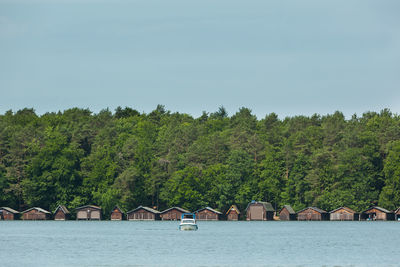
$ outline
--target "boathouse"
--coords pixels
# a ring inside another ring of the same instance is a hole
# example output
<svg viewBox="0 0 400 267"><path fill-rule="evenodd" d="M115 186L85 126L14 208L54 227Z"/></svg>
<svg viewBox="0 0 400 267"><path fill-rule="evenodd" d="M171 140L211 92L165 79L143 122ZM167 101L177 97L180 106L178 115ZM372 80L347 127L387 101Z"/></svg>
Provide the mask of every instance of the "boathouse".
<svg viewBox="0 0 400 267"><path fill-rule="evenodd" d="M51 214L52 213L48 211L38 207L34 207L32 208L31 208L22 212L22 219L25 220L46 220L50 219Z"/></svg>
<svg viewBox="0 0 400 267"><path fill-rule="evenodd" d="M240 212L236 205L232 205L226 213L226 217L228 221L235 221L239 220Z"/></svg>
<svg viewBox="0 0 400 267"><path fill-rule="evenodd" d="M170 208L161 212L160 215L161 220L180 220L183 213L190 213L190 211L183 209L179 207L173 207L171 208Z"/></svg>
<svg viewBox="0 0 400 267"><path fill-rule="evenodd" d="M123 220L124 218L124 212L119 208L120 207L116 205L113 209L111 213L110 219L113 220Z"/></svg>
<svg viewBox="0 0 400 267"><path fill-rule="evenodd" d="M376 206L374 206L362 212L361 216L361 220L373 220L373 221L377 220L381 220L385 221L390 220L394 220L394 213L383 208Z"/></svg>
<svg viewBox="0 0 400 267"><path fill-rule="evenodd" d="M135 209L127 212L127 219L130 220L160 220L160 212L154 209L148 207L140 206Z"/></svg>
<svg viewBox="0 0 400 267"><path fill-rule="evenodd" d="M279 219L283 221L296 220L297 216L296 218L297 214L296 213L290 205L284 205L284 207L280 210L279 215Z"/></svg>
<svg viewBox="0 0 400 267"><path fill-rule="evenodd" d="M324 221L329 220L329 213L316 207L308 207L304 209L299 211L297 214L299 222L300 221Z"/></svg>
<svg viewBox="0 0 400 267"><path fill-rule="evenodd" d="M215 221L220 220L221 218L222 213L210 207L207 207L200 209L195 212L196 218L196 220Z"/></svg>
<svg viewBox="0 0 400 267"><path fill-rule="evenodd" d="M77 213L76 218L78 220L101 220L101 208L97 206L91 205L88 205L84 206L76 208Z"/></svg>
<svg viewBox="0 0 400 267"><path fill-rule="evenodd" d="M274 213L275 211L270 202L259 202L253 201L248 204L248 205L246 209L246 220L258 220L262 221L269 220L273 220Z"/></svg>
<svg viewBox="0 0 400 267"><path fill-rule="evenodd" d="M359 213L358 213L351 209L347 207L341 207L334 210L330 211L330 220L333 221L355 221L359 220Z"/></svg>
<svg viewBox="0 0 400 267"><path fill-rule="evenodd" d="M15 210L8 207L1 207L0 210L0 220L13 220L17 219L19 212Z"/></svg>
<svg viewBox="0 0 400 267"><path fill-rule="evenodd" d="M68 220L70 216L70 213L67 208L63 205L59 205L54 212L54 220Z"/></svg>

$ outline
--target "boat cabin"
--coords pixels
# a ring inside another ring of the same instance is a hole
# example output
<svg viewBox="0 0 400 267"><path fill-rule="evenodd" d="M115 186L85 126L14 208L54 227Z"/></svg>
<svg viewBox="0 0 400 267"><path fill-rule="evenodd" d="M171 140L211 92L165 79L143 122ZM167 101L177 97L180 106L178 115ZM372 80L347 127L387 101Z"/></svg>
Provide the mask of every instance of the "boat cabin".
<svg viewBox="0 0 400 267"><path fill-rule="evenodd" d="M77 213L76 218L78 220L101 220L101 208L97 206L93 205L88 205L84 206L76 208Z"/></svg>
<svg viewBox="0 0 400 267"><path fill-rule="evenodd" d="M59 205L54 212L54 220L68 220L70 216L70 213L67 208L63 205Z"/></svg>
<svg viewBox="0 0 400 267"><path fill-rule="evenodd" d="M209 207L205 207L205 208L200 209L195 212L196 218L197 220L214 221L220 220L222 213Z"/></svg>
<svg viewBox="0 0 400 267"><path fill-rule="evenodd" d="M395 216L394 213L383 208L376 206L374 206L362 212L361 216L361 220L373 220L371 221L380 220L386 221L389 220L394 220Z"/></svg>
<svg viewBox="0 0 400 267"><path fill-rule="evenodd" d="M302 210L297 213L297 217L299 221L325 221L329 220L329 213L316 207L308 207Z"/></svg>
<svg viewBox="0 0 400 267"><path fill-rule="evenodd" d="M124 212L119 208L120 207L116 205L113 209L111 213L111 217L110 215L111 220L123 220L124 218Z"/></svg>
<svg viewBox="0 0 400 267"><path fill-rule="evenodd" d="M127 212L127 219L130 220L159 220L160 218L160 212L154 209L148 207L140 206L139 207L133 210Z"/></svg>
<svg viewBox="0 0 400 267"><path fill-rule="evenodd" d="M359 220L359 213L358 213L351 209L347 207L341 207L334 210L330 211L330 220L333 221L355 221Z"/></svg>
<svg viewBox="0 0 400 267"><path fill-rule="evenodd" d="M240 212L236 205L232 205L226 213L226 217L228 221L235 221L239 220Z"/></svg>
<svg viewBox="0 0 400 267"><path fill-rule="evenodd" d="M15 210L8 207L0 207L0 220L13 220L17 219L19 212Z"/></svg>
<svg viewBox="0 0 400 267"><path fill-rule="evenodd" d="M284 207L280 210L279 215L279 219L283 221L295 220L297 219L297 215L296 213L290 205L284 205Z"/></svg>
<svg viewBox="0 0 400 267"><path fill-rule="evenodd" d="M246 220L258 220L260 221L273 220L274 213L275 211L270 202L259 202L253 201L248 204L248 205L246 209Z"/></svg>
<svg viewBox="0 0 400 267"><path fill-rule="evenodd" d="M32 208L31 208L22 212L22 219L25 220L46 220L50 219L51 214L52 213L48 211L38 207L34 207Z"/></svg>
<svg viewBox="0 0 400 267"><path fill-rule="evenodd" d="M183 209L179 207L173 207L171 208L170 208L161 212L160 214L161 220L180 220L183 213L190 213L190 211Z"/></svg>

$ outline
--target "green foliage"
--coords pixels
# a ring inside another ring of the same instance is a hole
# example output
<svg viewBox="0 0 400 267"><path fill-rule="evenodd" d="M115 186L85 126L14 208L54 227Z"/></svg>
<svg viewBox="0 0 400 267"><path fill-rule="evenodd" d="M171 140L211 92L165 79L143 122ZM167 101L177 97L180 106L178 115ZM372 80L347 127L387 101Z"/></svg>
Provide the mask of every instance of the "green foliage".
<svg viewBox="0 0 400 267"><path fill-rule="evenodd" d="M282 120L272 112L259 121L250 109L244 107L230 117L222 105L215 113L204 112L198 119L186 114L172 113L159 104L152 112L145 114L128 107L115 109L114 114L107 109L95 114L86 109L73 108L62 112L36 115L33 109L25 109L0 115L0 206L9 206L21 210L35 205L52 210L60 203L72 209L87 204L100 205L106 217L115 204L128 211L140 205L155 207L161 210L173 206L179 206L193 211L208 205L225 212L233 203L243 210L251 200L270 201L278 208L285 204L291 204L296 211L313 204L329 211L343 205L359 211L376 204L388 209L400 207L400 118L386 109L379 113L369 112L359 117L355 115L347 121L341 112L323 116L317 115L288 117Z"/></svg>

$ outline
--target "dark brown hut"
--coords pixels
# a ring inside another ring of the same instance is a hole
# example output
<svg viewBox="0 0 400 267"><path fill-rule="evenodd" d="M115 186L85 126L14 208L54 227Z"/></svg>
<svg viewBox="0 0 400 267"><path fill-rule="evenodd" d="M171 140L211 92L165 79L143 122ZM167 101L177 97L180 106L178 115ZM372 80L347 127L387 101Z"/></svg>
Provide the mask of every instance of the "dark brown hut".
<svg viewBox="0 0 400 267"><path fill-rule="evenodd" d="M195 212L196 220L214 221L219 220L222 214L222 213L209 207L205 207L205 208L200 209Z"/></svg>
<svg viewBox="0 0 400 267"><path fill-rule="evenodd" d="M160 214L161 220L180 220L183 213L190 213L190 211L183 209L179 207L173 207L171 208L170 208L161 212Z"/></svg>
<svg viewBox="0 0 400 267"><path fill-rule="evenodd" d="M359 213L358 213L351 209L346 207L341 207L334 210L330 211L330 220L333 221L355 221L359 220Z"/></svg>
<svg viewBox="0 0 400 267"><path fill-rule="evenodd" d="M232 221L230 220L235 220L235 221L239 220L240 212L236 205L232 205L226 213L227 220Z"/></svg>
<svg viewBox="0 0 400 267"><path fill-rule="evenodd" d="M111 217L110 215L111 220L123 220L124 218L124 212L116 205L113 209L111 213Z"/></svg>
<svg viewBox="0 0 400 267"><path fill-rule="evenodd" d="M62 205L59 205L54 212L54 220L68 220L70 216L70 213L66 207Z"/></svg>
<svg viewBox="0 0 400 267"><path fill-rule="evenodd" d="M279 219L285 221L292 220L296 220L296 213L290 205L284 205L284 207L280 210L279 215Z"/></svg>
<svg viewBox="0 0 400 267"><path fill-rule="evenodd" d="M302 210L297 213L299 222L300 221L322 221L329 220L329 213L316 207L308 207Z"/></svg>
<svg viewBox="0 0 400 267"><path fill-rule="evenodd" d="M22 212L22 219L25 220L46 220L50 219L51 213L48 211L38 207L35 207L31 208Z"/></svg>
<svg viewBox="0 0 400 267"><path fill-rule="evenodd" d="M1 207L0 210L0 220L13 220L17 219L17 214L18 216L19 212L15 210L8 207Z"/></svg>
<svg viewBox="0 0 400 267"><path fill-rule="evenodd" d="M383 208L376 206L374 206L362 212L361 216L361 220L385 220L383 221L390 220L394 220L394 213Z"/></svg>
<svg viewBox="0 0 400 267"><path fill-rule="evenodd" d="M160 220L160 212L154 209L148 207L140 206L135 209L128 212L127 213L127 219L130 220Z"/></svg>
<svg viewBox="0 0 400 267"><path fill-rule="evenodd" d="M84 206L76 208L77 213L76 218L78 220L101 220L101 208L97 206L91 205L88 205Z"/></svg>
<svg viewBox="0 0 400 267"><path fill-rule="evenodd" d="M270 202L259 202L253 201L248 204L248 205L246 209L246 220L259 220L263 221L268 220L273 220L274 212L275 211Z"/></svg>

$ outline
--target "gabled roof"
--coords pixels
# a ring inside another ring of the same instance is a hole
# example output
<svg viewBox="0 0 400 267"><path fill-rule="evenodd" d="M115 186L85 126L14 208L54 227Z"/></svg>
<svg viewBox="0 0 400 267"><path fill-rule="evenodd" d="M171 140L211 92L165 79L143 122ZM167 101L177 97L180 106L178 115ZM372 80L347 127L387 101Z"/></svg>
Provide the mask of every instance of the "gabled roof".
<svg viewBox="0 0 400 267"><path fill-rule="evenodd" d="M148 207L142 206L141 206L137 207L137 208L127 212L127 214L129 214L137 211L141 209L143 209L151 213L155 214L159 214L160 212L154 209Z"/></svg>
<svg viewBox="0 0 400 267"><path fill-rule="evenodd" d="M124 212L120 209L118 205L114 206L114 207L111 212L112 214L116 208L120 213L124 214Z"/></svg>
<svg viewBox="0 0 400 267"><path fill-rule="evenodd" d="M194 212L197 213L206 209L212 212L217 214L222 215L222 213L218 211L213 209L211 207L207 207L200 209Z"/></svg>
<svg viewBox="0 0 400 267"><path fill-rule="evenodd" d="M74 210L78 210L87 208L91 208L101 210L101 207L93 205L86 205L84 206L78 207Z"/></svg>
<svg viewBox="0 0 400 267"><path fill-rule="evenodd" d="M281 209L279 213L282 212L283 209L285 208L289 213L290 214L296 214L296 213L293 208L289 205L284 205L282 209Z"/></svg>
<svg viewBox="0 0 400 267"><path fill-rule="evenodd" d="M70 213L67 208L63 205L59 205L54 212L54 215L60 208L64 214L70 214Z"/></svg>
<svg viewBox="0 0 400 267"><path fill-rule="evenodd" d="M233 210L237 212L237 214L240 214L240 212L236 205L231 205L231 206L226 213L227 214L231 211Z"/></svg>
<svg viewBox="0 0 400 267"><path fill-rule="evenodd" d="M334 210L330 211L330 213L334 213L342 209L343 209L349 212L350 213L357 213L357 212L347 207L343 207L345 206L341 207L340 207Z"/></svg>
<svg viewBox="0 0 400 267"><path fill-rule="evenodd" d="M312 209L318 212L319 213L327 213L327 212L323 210L316 207L308 207L306 208L305 208L297 212L298 213L302 212L308 209Z"/></svg>
<svg viewBox="0 0 400 267"><path fill-rule="evenodd" d="M25 213L35 209L36 210L43 213L50 214L52 213L48 211L38 207L33 207L31 208L26 210L20 213Z"/></svg>
<svg viewBox="0 0 400 267"><path fill-rule="evenodd" d="M19 212L15 210L8 207L0 207L0 210L5 210L9 212L14 214L18 214Z"/></svg>
<svg viewBox="0 0 400 267"><path fill-rule="evenodd" d="M275 211L271 203L267 202L261 202L254 201L250 202L246 208L246 212L250 206L256 204L262 204L264 207L266 211L270 211L274 212Z"/></svg>
<svg viewBox="0 0 400 267"><path fill-rule="evenodd" d="M184 213L190 213L190 211L184 209L179 207L172 207L170 208L165 210L159 213L162 214L168 212L171 210L176 209L181 212Z"/></svg>
<svg viewBox="0 0 400 267"><path fill-rule="evenodd" d="M392 212L383 208L376 206L374 206L369 208L366 210L362 212L365 213L372 209L376 209L382 212L387 213L392 213Z"/></svg>

